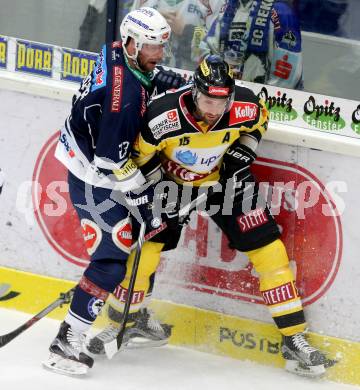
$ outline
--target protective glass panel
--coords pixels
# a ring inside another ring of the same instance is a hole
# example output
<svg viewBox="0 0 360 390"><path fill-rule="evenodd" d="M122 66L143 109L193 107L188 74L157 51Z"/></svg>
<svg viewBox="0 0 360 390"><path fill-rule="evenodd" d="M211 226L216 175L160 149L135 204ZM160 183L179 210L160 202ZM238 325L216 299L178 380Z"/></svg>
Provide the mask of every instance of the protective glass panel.
<svg viewBox="0 0 360 390"><path fill-rule="evenodd" d="M201 57L208 53L220 53L233 67L238 78L275 86L310 91L321 94L352 99L358 99L360 84L360 46L359 42L360 34L360 0L265 0L259 1L245 0L136 0L122 2L122 15L132 9L142 6L148 6L156 8L163 14L172 28L172 46L173 56L166 61L168 65L193 71Z"/></svg>
<svg viewBox="0 0 360 390"><path fill-rule="evenodd" d="M98 52L105 39L106 0L25 0L0 0L0 34L28 40L47 43L77 49L89 50Z"/></svg>

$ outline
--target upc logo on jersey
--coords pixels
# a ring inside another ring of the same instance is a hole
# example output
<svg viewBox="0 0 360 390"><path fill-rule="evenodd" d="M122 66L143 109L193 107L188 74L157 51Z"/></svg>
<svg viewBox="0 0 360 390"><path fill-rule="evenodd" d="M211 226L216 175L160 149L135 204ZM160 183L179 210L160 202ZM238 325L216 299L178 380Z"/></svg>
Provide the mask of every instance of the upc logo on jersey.
<svg viewBox="0 0 360 390"><path fill-rule="evenodd" d="M230 114L229 125L233 125L243 123L249 121L255 120L257 116L258 112L258 108L257 104L249 102L241 102L235 101L232 106L231 109Z"/></svg>
<svg viewBox="0 0 360 390"><path fill-rule="evenodd" d="M156 117L149 122L149 128L150 128L154 138L157 140L167 133L181 129L181 126L177 109L172 109L174 110L167 111Z"/></svg>
<svg viewBox="0 0 360 390"><path fill-rule="evenodd" d="M176 152L176 158L182 163L186 165L191 165L189 166L196 164L198 157L196 153L193 153L189 150L180 150Z"/></svg>
<svg viewBox="0 0 360 390"><path fill-rule="evenodd" d="M228 96L229 92L229 88L223 87L216 87L210 86L209 89L209 93L210 95L219 96Z"/></svg>

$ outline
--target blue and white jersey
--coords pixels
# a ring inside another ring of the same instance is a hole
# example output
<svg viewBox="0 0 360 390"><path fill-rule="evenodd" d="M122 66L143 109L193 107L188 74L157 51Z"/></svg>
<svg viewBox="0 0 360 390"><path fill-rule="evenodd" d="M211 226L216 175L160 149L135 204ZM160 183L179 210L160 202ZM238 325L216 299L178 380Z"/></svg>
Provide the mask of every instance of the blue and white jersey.
<svg viewBox="0 0 360 390"><path fill-rule="evenodd" d="M93 71L83 81L77 94L73 98L73 104L70 116L67 119L61 132L55 156L77 177L90 184L107 188L114 188L126 191L137 187L145 181L142 175L130 158L131 148L141 127L141 122L146 110L149 93L126 63L120 41L103 46Z"/></svg>
<svg viewBox="0 0 360 390"><path fill-rule="evenodd" d="M302 60L301 37L299 19L294 7L292 0L261 0L257 1L233 0L228 0L218 19L214 21L206 36L199 46L202 56L210 53L222 55L231 66L237 78L249 81L291 88L302 88L303 64Z"/></svg>

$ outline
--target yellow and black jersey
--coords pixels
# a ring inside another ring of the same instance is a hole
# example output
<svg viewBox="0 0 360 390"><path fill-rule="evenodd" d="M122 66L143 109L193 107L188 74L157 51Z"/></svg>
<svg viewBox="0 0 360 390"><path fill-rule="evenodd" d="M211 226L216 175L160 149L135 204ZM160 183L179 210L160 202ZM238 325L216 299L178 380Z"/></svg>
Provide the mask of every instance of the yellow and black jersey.
<svg viewBox="0 0 360 390"><path fill-rule="evenodd" d="M202 122L197 122L192 114L195 109L191 94L191 85L176 91L162 95L152 101L148 108L146 119L147 125L142 129L134 146L135 161L140 167L147 163L158 152L164 170L169 178L180 184L190 183L196 186L209 181L217 181L219 177L219 169L222 163L223 155L232 143L241 136L245 135L257 144L266 130L268 122L268 112L263 102L248 88L236 86L234 101L229 111L224 114L213 126L209 127Z"/></svg>

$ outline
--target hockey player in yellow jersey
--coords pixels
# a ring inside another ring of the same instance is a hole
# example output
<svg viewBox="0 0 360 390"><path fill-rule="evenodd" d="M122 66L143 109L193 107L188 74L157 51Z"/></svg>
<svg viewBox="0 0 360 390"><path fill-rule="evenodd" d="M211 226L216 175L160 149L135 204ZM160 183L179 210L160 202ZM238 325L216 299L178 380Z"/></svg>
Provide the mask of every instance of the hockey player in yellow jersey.
<svg viewBox="0 0 360 390"><path fill-rule="evenodd" d="M328 366L334 364L322 352L309 344L304 333L307 327L300 297L295 285L294 275L289 266L289 259L277 225L265 201L259 193L259 187L249 170L256 157L256 149L268 126L268 112L263 102L250 89L235 85L229 66L218 56L212 55L205 58L195 71L193 83L174 92L169 92L154 99L148 108L146 122L136 142L134 159L149 180L164 174L166 180L177 183L180 195L190 188L194 199L208 185L208 206L219 206L217 211L209 215L228 238L231 247L245 253L259 275L261 293L275 323L283 337L282 352L288 370L302 375L315 376L323 374ZM174 209L169 214L168 229L144 244L135 291L147 291L150 285L149 278L155 271L160 259L160 251L175 249L182 229ZM122 304L112 296L110 300L113 312L121 311ZM128 274L120 288L126 290L129 278Z"/></svg>

